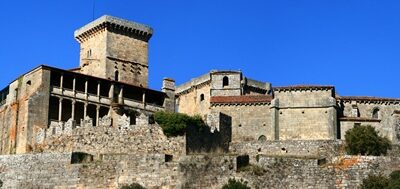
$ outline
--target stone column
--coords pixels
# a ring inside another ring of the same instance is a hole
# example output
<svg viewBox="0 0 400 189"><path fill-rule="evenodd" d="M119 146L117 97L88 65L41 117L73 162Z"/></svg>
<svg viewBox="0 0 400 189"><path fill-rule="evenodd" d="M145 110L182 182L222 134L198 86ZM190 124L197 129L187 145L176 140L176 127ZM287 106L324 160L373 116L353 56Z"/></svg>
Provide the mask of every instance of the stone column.
<svg viewBox="0 0 400 189"><path fill-rule="evenodd" d="M124 89L122 85L119 92L118 101L119 104L124 104L123 93L123 89Z"/></svg>
<svg viewBox="0 0 400 189"><path fill-rule="evenodd" d="M61 74L60 81L60 88L62 92L63 90L63 74Z"/></svg>
<svg viewBox="0 0 400 189"><path fill-rule="evenodd" d="M62 100L64 99L60 98L59 99L59 110L58 121L60 122L62 119Z"/></svg>
<svg viewBox="0 0 400 189"><path fill-rule="evenodd" d="M75 106L76 102L74 99L72 102L72 112L71 110L72 114L71 112L72 115L71 116L72 120L75 120Z"/></svg>
<svg viewBox="0 0 400 189"><path fill-rule="evenodd" d="M96 124L95 122L96 126L99 126L99 115L100 111L99 113L100 109L100 107L101 106L97 105L96 110Z"/></svg>
<svg viewBox="0 0 400 189"><path fill-rule="evenodd" d="M143 91L142 98L143 108L147 107L146 106L146 91Z"/></svg>
<svg viewBox="0 0 400 189"><path fill-rule="evenodd" d="M100 92L101 88L100 81L98 81L97 88L97 96L100 97Z"/></svg>
<svg viewBox="0 0 400 189"><path fill-rule="evenodd" d="M87 102L88 98L88 81L86 78L85 83L85 99Z"/></svg>
<svg viewBox="0 0 400 189"><path fill-rule="evenodd" d="M88 105L86 101L84 104L84 119L86 119L87 113L87 107Z"/></svg>
<svg viewBox="0 0 400 189"><path fill-rule="evenodd" d="M75 98L76 95L76 79L74 76L73 81L73 92Z"/></svg>
<svg viewBox="0 0 400 189"><path fill-rule="evenodd" d="M275 99L271 101L271 114L272 136L274 140L279 140L279 99Z"/></svg>

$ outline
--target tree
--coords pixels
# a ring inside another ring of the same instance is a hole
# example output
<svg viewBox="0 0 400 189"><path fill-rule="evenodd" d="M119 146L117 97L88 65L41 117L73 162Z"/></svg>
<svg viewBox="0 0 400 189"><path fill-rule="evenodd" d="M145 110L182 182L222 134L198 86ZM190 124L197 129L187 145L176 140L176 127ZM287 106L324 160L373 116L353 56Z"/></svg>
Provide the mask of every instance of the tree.
<svg viewBox="0 0 400 189"><path fill-rule="evenodd" d="M345 135L346 149L347 153L351 155L374 155L372 156L386 155L388 149L391 149L391 142L385 137L381 137L378 133L372 126L368 125L365 126L357 125L355 127L347 131Z"/></svg>
<svg viewBox="0 0 400 189"><path fill-rule="evenodd" d="M244 180L237 181L234 179L229 179L228 184L226 184L221 188L224 189L251 189L251 188L247 186L247 182L242 181Z"/></svg>
<svg viewBox="0 0 400 189"><path fill-rule="evenodd" d="M161 111L155 113L154 116L155 121L160 125L163 130L165 135L169 137L174 136L181 136L185 134L186 130L186 129L189 125L196 126L200 127L206 125L200 116L190 116L185 114L172 112L167 112Z"/></svg>

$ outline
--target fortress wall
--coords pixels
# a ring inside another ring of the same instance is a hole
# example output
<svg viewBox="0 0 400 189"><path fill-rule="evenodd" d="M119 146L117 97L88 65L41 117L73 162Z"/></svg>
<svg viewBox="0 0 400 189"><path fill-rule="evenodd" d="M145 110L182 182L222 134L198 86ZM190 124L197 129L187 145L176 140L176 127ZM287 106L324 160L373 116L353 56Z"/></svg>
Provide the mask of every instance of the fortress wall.
<svg viewBox="0 0 400 189"><path fill-rule="evenodd" d="M35 154L13 155L4 155L0 156L0 178L3 182L3 188L22 188L26 189L35 188L53 188L57 186L61 188L74 187L79 180L79 176L78 176L80 165L71 165L71 153L58 153L56 154Z"/></svg>
<svg viewBox="0 0 400 189"><path fill-rule="evenodd" d="M185 145L185 141L184 137L173 137L167 138L163 133L161 129L158 125L142 125L144 126L134 125L127 128L118 129L116 128L103 126L95 127L90 127L90 126L73 129L71 133L66 132L64 133L57 133L54 135L50 135L51 132L47 132L47 138L42 143L38 144L33 149L38 152L44 151L45 152L70 152L75 151L84 152L92 154L121 153L135 153L139 154L162 153L178 156L184 154Z"/></svg>
<svg viewBox="0 0 400 189"><path fill-rule="evenodd" d="M293 109L290 108L286 109L279 109L279 124L278 128L279 132L279 140L324 140L334 139L336 136L335 132L336 128L336 115L336 110L333 108L297 108Z"/></svg>
<svg viewBox="0 0 400 189"><path fill-rule="evenodd" d="M243 104L241 105L221 105L213 106L212 109L213 112L220 112L232 117L232 142L247 141L254 141L258 140L261 136L265 136L267 140L274 140L273 128L271 124L271 113L270 106L265 104L255 105L247 105Z"/></svg>
<svg viewBox="0 0 400 189"><path fill-rule="evenodd" d="M149 188L156 188L162 186L174 188L179 182L181 175L178 168L179 164L174 160L166 162L165 154L138 155L132 154L116 154L104 155L93 160L86 160L83 162L74 162L72 153L45 153L43 154L30 154L6 156L0 156L0 179L3 183L3 188L19 188L23 189L44 188L118 188L125 184L138 183Z"/></svg>
<svg viewBox="0 0 400 189"><path fill-rule="evenodd" d="M1 133L1 147L2 145L1 153L4 154L25 153L30 151L33 143L33 137L38 128L47 126L48 115L46 111L42 110L48 109L49 89L49 80L50 76L49 71L37 68L22 76L10 84L9 88L10 92L7 97L7 102L0 109L0 113L2 118Z"/></svg>
<svg viewBox="0 0 400 189"><path fill-rule="evenodd" d="M344 152L341 149L342 145L341 141L333 140L312 140L314 141L306 140L287 140L285 141L259 141L239 142L230 144L230 152L232 153L241 155L246 154L250 156L250 161L255 160L256 155L278 156L301 157L326 158L331 159L331 158Z"/></svg>
<svg viewBox="0 0 400 189"><path fill-rule="evenodd" d="M236 156L187 156L181 163L181 169L185 176L185 181L182 185L189 188L206 188L219 189L231 178L238 180L242 179L247 182L253 188L269 188L273 189L290 188L319 188L323 189L340 188L357 188L361 183L370 173L375 174L381 172L387 175L397 168L392 165L399 165L400 158L380 157L352 156L340 156L336 158L331 162L324 162L315 158L285 157L268 156L260 155L257 162L250 163L251 167L257 167L258 172L251 168L238 168L239 163Z"/></svg>
<svg viewBox="0 0 400 189"><path fill-rule="evenodd" d="M179 112L184 113L191 115L193 115L200 114L204 119L206 115L210 113L210 86L209 84L205 84L203 85L197 86L197 87L193 89L188 93L183 94L179 95L178 102L178 106ZM202 102L199 95L203 94L204 95L204 99Z"/></svg>
<svg viewBox="0 0 400 189"><path fill-rule="evenodd" d="M123 185L135 182L140 184L147 188L205 188L218 189L228 182L229 178L243 179L253 188L334 188L357 188L370 173L375 174L381 172L387 175L400 166L400 157L338 156L331 161L322 161L316 158L304 157L285 157L262 155L248 164L244 161L239 161L238 156L228 155L205 155L185 156L178 159L169 157L164 154L107 154L77 162L72 153L56 153L48 154L43 154L6 155L0 156L0 180L4 181L3 188L22 188L26 189L35 188L118 188Z"/></svg>
<svg viewBox="0 0 400 189"><path fill-rule="evenodd" d="M277 133L276 139L283 140L331 140L336 138L337 120L336 100L332 96L333 90L313 90L305 90L275 91L275 99L273 106L277 111L274 120L274 127Z"/></svg>

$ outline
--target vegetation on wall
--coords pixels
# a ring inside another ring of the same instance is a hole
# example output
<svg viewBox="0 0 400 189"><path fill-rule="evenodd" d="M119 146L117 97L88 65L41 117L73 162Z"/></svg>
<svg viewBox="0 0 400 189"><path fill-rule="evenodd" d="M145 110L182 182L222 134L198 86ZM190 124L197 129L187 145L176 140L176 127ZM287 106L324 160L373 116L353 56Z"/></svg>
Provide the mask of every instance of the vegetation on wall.
<svg viewBox="0 0 400 189"><path fill-rule="evenodd" d="M363 189L396 189L400 188L400 170L392 172L392 173L387 177L381 174L375 175L370 175L365 179L364 179L362 184L361 187Z"/></svg>
<svg viewBox="0 0 400 189"><path fill-rule="evenodd" d="M185 114L172 112L168 112L160 111L161 112L156 112L154 115L155 122L156 122L160 125L163 130L165 135L169 137L180 136L184 135L186 131L186 128L191 125L193 126L197 126L200 128L205 125L205 124L201 117L199 116L190 116Z"/></svg>
<svg viewBox="0 0 400 189"><path fill-rule="evenodd" d="M251 189L248 185L247 187L247 182L246 182L242 180L236 181L238 180L233 179L229 179L228 183L223 186L222 189Z"/></svg>
<svg viewBox="0 0 400 189"><path fill-rule="evenodd" d="M391 142L385 137L379 136L379 133L375 129L375 128L369 125L364 126L360 125L355 125L353 129L348 130L345 134L346 147L345 148L347 153L351 155L374 155L372 156L387 155L387 150L391 149Z"/></svg>
<svg viewBox="0 0 400 189"><path fill-rule="evenodd" d="M137 183L133 183L129 185L125 185L120 188L121 189L146 189L146 188Z"/></svg>

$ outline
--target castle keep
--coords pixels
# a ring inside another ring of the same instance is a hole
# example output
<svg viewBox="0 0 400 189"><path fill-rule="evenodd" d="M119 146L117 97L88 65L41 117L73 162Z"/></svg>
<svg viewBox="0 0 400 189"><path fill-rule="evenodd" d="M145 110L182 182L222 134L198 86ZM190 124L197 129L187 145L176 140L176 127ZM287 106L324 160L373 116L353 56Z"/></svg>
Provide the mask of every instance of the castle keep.
<svg viewBox="0 0 400 189"><path fill-rule="evenodd" d="M168 94L174 91L174 82L170 79L165 80L163 90L168 93L148 89L148 42L152 35L152 29L144 25L109 16L104 16L75 31L75 37L80 44L80 68L65 70L42 65L21 76L1 91L0 122L0 153L5 154L25 153L30 151L33 146L51 135L70 131L75 128L83 125L98 126L102 120L111 123L113 127L119 127L126 122L130 125L142 124L148 122L149 117L153 112L167 110L165 106L173 104L173 95Z"/></svg>
<svg viewBox="0 0 400 189"><path fill-rule="evenodd" d="M240 71L211 71L176 87L173 78L164 78L161 91L148 89L149 64L148 59L148 44L153 32L149 26L110 16L103 16L75 31L74 35L80 46L80 62L78 68L67 70L41 65L17 78L0 92L0 183L6 188L119 188L125 184L137 183L149 189L213 188L219 189L232 178L243 179L253 188L316 188L320 189L343 188L357 188L367 175L382 173L387 175L395 170L400 170L400 99L369 97L347 97L338 95L334 86L302 85L275 87L270 83L249 79ZM359 124L372 126L393 142L393 150L386 156L377 157L365 156L349 156L344 153L343 139L346 131ZM159 124L154 121L153 114L159 111L181 112L191 115L200 115L207 124L187 126L184 136L167 137Z"/></svg>

